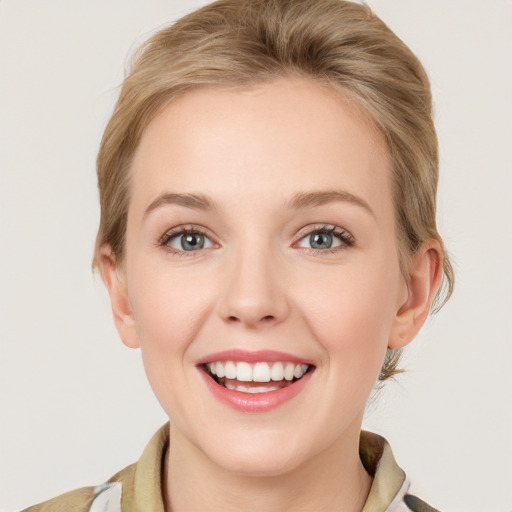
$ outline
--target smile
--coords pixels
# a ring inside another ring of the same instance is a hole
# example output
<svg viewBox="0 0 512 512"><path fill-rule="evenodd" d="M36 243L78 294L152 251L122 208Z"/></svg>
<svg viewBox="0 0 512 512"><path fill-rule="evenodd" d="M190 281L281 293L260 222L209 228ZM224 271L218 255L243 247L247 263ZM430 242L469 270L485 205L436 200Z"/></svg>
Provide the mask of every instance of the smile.
<svg viewBox="0 0 512 512"><path fill-rule="evenodd" d="M219 384L228 389L246 393L264 393L276 391L290 385L297 380L303 377L310 368L310 365L304 364L296 364L289 362L261 362L251 363L243 361L236 362L232 361L217 361L204 365L205 371ZM266 383L273 383L269 385L261 385Z"/></svg>
<svg viewBox="0 0 512 512"><path fill-rule="evenodd" d="M198 366L207 386L217 399L237 410L247 412L262 412L270 410L283 404L298 394L309 380L315 368L312 364L289 355L275 352L264 351L256 353L252 352L230 351L224 353L210 356L209 360L202 360Z"/></svg>

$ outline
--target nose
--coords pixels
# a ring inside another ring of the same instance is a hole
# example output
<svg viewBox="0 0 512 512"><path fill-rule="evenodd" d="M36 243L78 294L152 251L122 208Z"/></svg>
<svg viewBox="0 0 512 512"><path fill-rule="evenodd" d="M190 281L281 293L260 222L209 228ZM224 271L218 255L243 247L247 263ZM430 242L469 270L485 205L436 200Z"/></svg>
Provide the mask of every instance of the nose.
<svg viewBox="0 0 512 512"><path fill-rule="evenodd" d="M284 269L278 264L276 257L272 258L267 251L261 250L257 252L245 250L243 254L238 254L228 263L229 267L223 277L222 293L219 305L219 312L224 321L231 324L238 324L252 330L260 329L281 323L288 317L290 309L286 292L286 281Z"/></svg>

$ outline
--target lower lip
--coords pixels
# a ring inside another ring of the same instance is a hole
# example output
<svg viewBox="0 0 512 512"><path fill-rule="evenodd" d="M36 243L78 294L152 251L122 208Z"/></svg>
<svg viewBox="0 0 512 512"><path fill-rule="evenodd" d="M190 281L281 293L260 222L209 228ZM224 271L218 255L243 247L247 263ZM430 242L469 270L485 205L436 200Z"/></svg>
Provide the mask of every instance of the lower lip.
<svg viewBox="0 0 512 512"><path fill-rule="evenodd" d="M276 408L291 400L301 392L310 379L313 371L308 372L301 378L292 384L277 390L268 392L251 394L229 389L219 384L204 371L200 368L199 370L208 388L212 393L216 399L225 404L238 411L251 413L266 412Z"/></svg>

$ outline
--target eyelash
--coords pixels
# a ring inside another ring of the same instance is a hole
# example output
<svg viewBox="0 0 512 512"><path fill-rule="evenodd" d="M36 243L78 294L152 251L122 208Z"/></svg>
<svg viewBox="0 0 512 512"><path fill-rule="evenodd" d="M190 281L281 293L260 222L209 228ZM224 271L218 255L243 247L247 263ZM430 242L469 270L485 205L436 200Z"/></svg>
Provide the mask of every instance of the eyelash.
<svg viewBox="0 0 512 512"><path fill-rule="evenodd" d="M297 241L293 243L294 247L309 236L316 234L326 234L333 235L341 244L335 248L317 249L305 247L300 247L301 250L309 254L318 255L332 254L354 246L355 240L353 236L346 230L335 225L321 224L304 227L298 234ZM201 250L193 251L178 250L168 245L172 240L184 235L191 234L197 234L209 239L213 245L218 245L212 238L207 231L199 226L193 225L187 226L179 226L168 231L158 240L158 246L163 248L168 252L179 257L194 257Z"/></svg>
<svg viewBox="0 0 512 512"><path fill-rule="evenodd" d="M178 250L170 246L169 243L174 239L184 235L193 234L201 235L210 240L212 239L211 235L205 230L199 226L190 225L188 226L179 226L168 231L159 239L158 246L163 248L168 252L179 257L194 257L198 251L192 251ZM215 245L217 244L212 240L212 244Z"/></svg>
<svg viewBox="0 0 512 512"><path fill-rule="evenodd" d="M305 247L301 247L301 250L309 254L319 256L337 253L355 245L355 239L351 233L340 227L335 225L321 224L308 226L298 233L298 240L293 245L295 246L308 237L314 234L326 234L333 235L340 242L339 246L333 248L317 249Z"/></svg>

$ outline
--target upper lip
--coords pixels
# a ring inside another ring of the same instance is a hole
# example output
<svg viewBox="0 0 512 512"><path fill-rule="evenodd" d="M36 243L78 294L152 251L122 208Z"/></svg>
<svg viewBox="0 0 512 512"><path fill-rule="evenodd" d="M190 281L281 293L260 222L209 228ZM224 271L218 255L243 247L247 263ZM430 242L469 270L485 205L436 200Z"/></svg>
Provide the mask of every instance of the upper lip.
<svg viewBox="0 0 512 512"><path fill-rule="evenodd" d="M304 364L311 365L313 364L311 360L287 353L273 350L265 350L251 351L239 349L231 349L210 354L201 358L197 361L197 365L202 365L208 363L219 361L235 361L252 362L289 362L297 364Z"/></svg>

